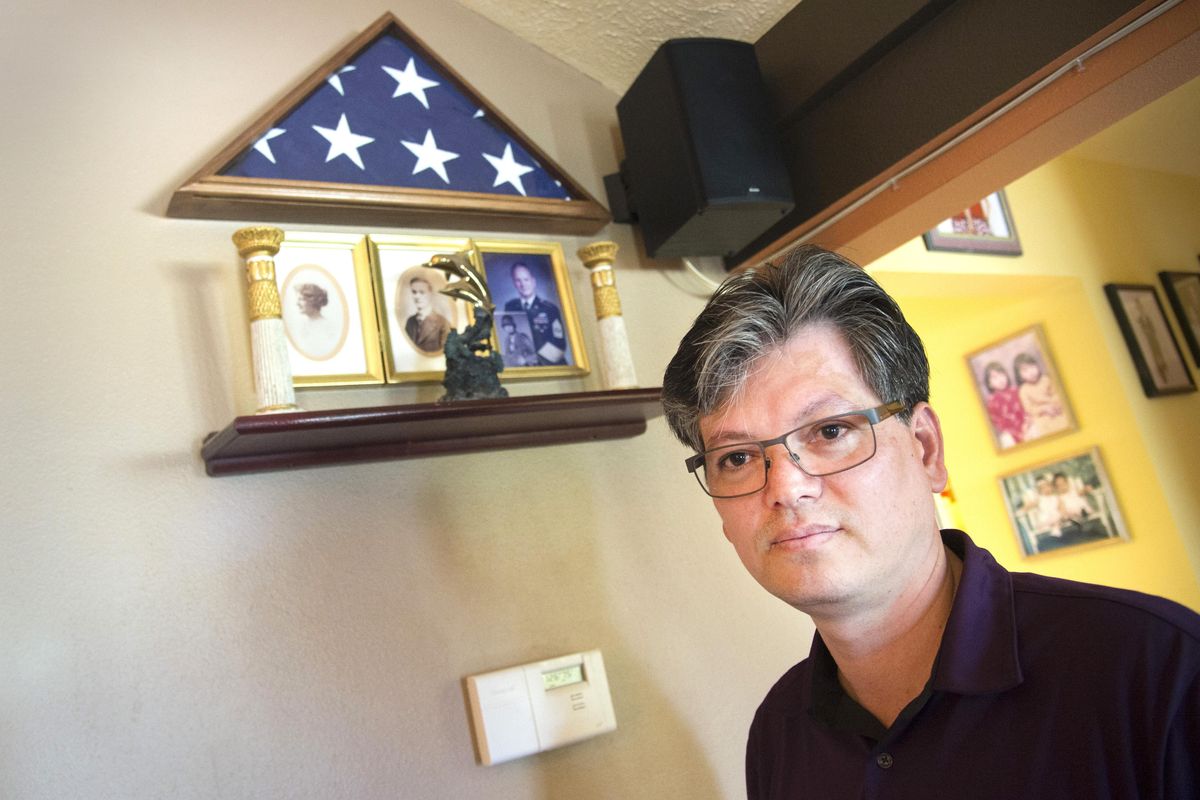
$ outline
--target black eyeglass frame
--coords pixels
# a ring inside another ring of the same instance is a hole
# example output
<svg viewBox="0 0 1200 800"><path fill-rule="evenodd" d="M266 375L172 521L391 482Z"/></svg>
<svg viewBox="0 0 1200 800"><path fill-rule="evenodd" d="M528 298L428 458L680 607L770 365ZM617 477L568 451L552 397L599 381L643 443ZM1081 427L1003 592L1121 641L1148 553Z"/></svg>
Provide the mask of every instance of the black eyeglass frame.
<svg viewBox="0 0 1200 800"><path fill-rule="evenodd" d="M777 437L767 440L736 442L709 449L685 459L685 465L689 473L693 474L704 492L715 499L728 499L747 496L758 493L766 487L772 462L767 453L768 448L780 443L787 451L794 466L811 477L824 477L847 471L861 465L872 458L877 450L877 438L874 433L874 426L895 415L908 410L909 406L901 401L894 401L871 408L841 413L818 419L792 429ZM857 463L829 472L813 474L800 466L799 457L786 446L786 439L798 430L821 425L822 423L856 415L866 416L871 426L873 444L871 453ZM713 495L707 488L697 470L703 467L706 455L716 451L739 447L745 445L755 445L761 448L764 458L763 482L761 486L751 491L733 495Z"/></svg>

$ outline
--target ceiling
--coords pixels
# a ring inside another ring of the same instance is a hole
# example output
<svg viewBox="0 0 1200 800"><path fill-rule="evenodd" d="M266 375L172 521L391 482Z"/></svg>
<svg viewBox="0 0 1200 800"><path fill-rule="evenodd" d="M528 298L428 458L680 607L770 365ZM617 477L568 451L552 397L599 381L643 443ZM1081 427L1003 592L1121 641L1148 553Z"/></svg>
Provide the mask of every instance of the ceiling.
<svg viewBox="0 0 1200 800"><path fill-rule="evenodd" d="M1200 77L1170 92L1077 146L1071 151L1072 155L1126 166L1200 178L1200 99Z"/></svg>
<svg viewBox="0 0 1200 800"><path fill-rule="evenodd" d="M796 0L549 0L458 0L459 3L569 64L621 97L661 42L674 38L716 37L755 42L797 4ZM1200 149L1194 143L1200 140L1200 79L1196 79L1150 104L1073 149L1071 154L1090 159L1200 178Z"/></svg>
<svg viewBox="0 0 1200 800"><path fill-rule="evenodd" d="M719 37L754 43L800 1L795 0L458 0L459 3L570 65L622 96L660 43L672 38Z"/></svg>

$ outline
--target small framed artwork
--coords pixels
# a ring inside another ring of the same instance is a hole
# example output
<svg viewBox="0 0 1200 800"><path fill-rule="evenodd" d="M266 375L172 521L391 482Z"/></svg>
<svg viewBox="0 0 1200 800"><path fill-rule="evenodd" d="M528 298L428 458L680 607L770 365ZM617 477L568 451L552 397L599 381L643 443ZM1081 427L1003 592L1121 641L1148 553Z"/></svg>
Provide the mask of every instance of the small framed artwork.
<svg viewBox="0 0 1200 800"><path fill-rule="evenodd" d="M486 280L495 306L496 343L505 365L504 377L539 378L587 375L589 364L561 246L558 242L510 241L477 241L476 245L481 258Z"/></svg>
<svg viewBox="0 0 1200 800"><path fill-rule="evenodd" d="M1174 272L1164 271L1158 273L1170 304L1174 312L1192 356L1194 364L1200 369L1200 272Z"/></svg>
<svg viewBox="0 0 1200 800"><path fill-rule="evenodd" d="M986 416L993 441L998 451L1004 451L1051 436L1076 430L1078 426L1040 325L1034 325L970 353L965 358Z"/></svg>
<svg viewBox="0 0 1200 800"><path fill-rule="evenodd" d="M1009 255L1020 255L1022 251L1011 213L1003 190L998 190L942 222L935 228L922 235L927 250L953 251Z"/></svg>
<svg viewBox="0 0 1200 800"><path fill-rule="evenodd" d="M1150 397L1191 392L1195 391L1196 387L1176 341L1168 325L1165 314L1154 287L1147 284L1105 284L1104 288L1132 357L1145 394Z"/></svg>
<svg viewBox="0 0 1200 800"><path fill-rule="evenodd" d="M424 266L434 255L472 250L472 241L467 238L370 235L369 239L374 253L375 274L374 283L379 301L379 328L382 334L384 371L387 383L442 381L445 370L444 343L451 330L463 331L472 321L472 309L468 304L440 293L449 282L444 272Z"/></svg>
<svg viewBox="0 0 1200 800"><path fill-rule="evenodd" d="M281 309L294 383L297 387L336 386L383 383L384 379L367 243L362 235L286 232L278 254L274 258L281 301Z"/></svg>
<svg viewBox="0 0 1200 800"><path fill-rule="evenodd" d="M1110 481L1105 471L1098 447L1084 453L1040 464L1000 478L1000 484L1006 507L1023 555L1028 556L1099 542L1128 541L1129 537Z"/></svg>

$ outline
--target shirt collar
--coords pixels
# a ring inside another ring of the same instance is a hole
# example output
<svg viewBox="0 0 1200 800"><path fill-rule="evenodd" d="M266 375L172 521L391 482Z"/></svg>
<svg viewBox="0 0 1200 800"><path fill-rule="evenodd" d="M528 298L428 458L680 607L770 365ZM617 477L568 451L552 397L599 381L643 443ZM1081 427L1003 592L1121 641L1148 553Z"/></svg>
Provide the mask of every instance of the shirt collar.
<svg viewBox="0 0 1200 800"><path fill-rule="evenodd" d="M942 540L964 563L954 602L927 690L969 694L994 693L1010 689L1021 683L1011 576L987 551L975 545L964 532L950 529L942 531ZM837 666L818 632L814 637L810 654L811 672L810 713L834 727L857 730L865 735L872 735L851 706L858 707L845 693L837 679Z"/></svg>
<svg viewBox="0 0 1200 800"><path fill-rule="evenodd" d="M942 531L943 542L964 562L954 603L942 640L932 682L933 689L964 694L983 694L1003 691L1017 686L1023 679L1018 656L1017 630L1011 576L987 551L975 545L965 533L951 529Z"/></svg>

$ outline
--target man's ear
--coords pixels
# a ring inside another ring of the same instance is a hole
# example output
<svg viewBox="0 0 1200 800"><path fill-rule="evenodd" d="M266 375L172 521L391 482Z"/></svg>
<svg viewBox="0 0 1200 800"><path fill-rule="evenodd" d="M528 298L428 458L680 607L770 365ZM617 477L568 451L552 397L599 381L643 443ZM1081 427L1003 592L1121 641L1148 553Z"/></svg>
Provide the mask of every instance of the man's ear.
<svg viewBox="0 0 1200 800"><path fill-rule="evenodd" d="M943 437L939 419L936 413L928 403L921 402L914 407L910 421L910 426L917 449L917 453L930 480L932 492L940 492L945 489L948 481L948 473L945 465Z"/></svg>

